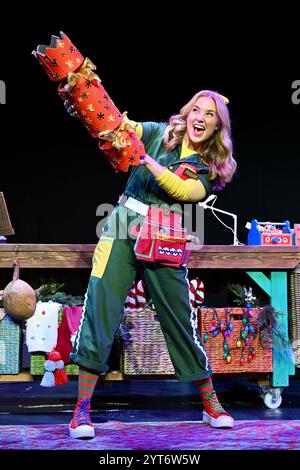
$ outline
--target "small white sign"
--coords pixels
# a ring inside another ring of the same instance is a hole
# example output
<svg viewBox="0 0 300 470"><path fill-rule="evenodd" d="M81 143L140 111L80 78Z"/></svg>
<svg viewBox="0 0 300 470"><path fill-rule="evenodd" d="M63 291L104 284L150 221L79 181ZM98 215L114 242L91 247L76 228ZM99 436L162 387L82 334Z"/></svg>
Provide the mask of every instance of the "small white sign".
<svg viewBox="0 0 300 470"><path fill-rule="evenodd" d="M149 208L149 206L131 197L129 197L127 201L124 205L125 207L134 211L135 212L144 216L146 216Z"/></svg>

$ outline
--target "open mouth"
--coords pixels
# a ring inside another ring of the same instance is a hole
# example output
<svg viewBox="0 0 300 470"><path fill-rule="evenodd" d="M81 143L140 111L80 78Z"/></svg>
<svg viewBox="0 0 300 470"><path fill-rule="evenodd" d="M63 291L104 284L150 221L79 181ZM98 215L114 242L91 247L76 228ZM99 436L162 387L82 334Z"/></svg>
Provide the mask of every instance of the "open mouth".
<svg viewBox="0 0 300 470"><path fill-rule="evenodd" d="M193 128L195 135L200 135L205 131L205 127L203 125L197 124L195 124L194 123Z"/></svg>

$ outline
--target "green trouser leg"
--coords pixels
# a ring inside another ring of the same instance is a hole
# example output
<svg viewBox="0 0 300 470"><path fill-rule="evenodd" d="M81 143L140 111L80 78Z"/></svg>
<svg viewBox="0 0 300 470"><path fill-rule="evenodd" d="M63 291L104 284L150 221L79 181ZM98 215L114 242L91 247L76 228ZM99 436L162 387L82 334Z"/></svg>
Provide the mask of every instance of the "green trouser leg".
<svg viewBox="0 0 300 470"><path fill-rule="evenodd" d="M178 380L183 381L193 381L203 379L210 377L212 373L207 354L199 333L197 318L197 313L191 309L189 299L189 285L187 273L187 269L183 267L178 269L161 265L156 263L143 263L139 265L151 297L155 306L157 313L166 341L171 360L173 364Z"/></svg>
<svg viewBox="0 0 300 470"><path fill-rule="evenodd" d="M87 368L101 372L106 372L108 369L107 362L115 335L122 319L126 297L136 275L136 268L131 250L126 240L115 239L112 244L111 250L102 276L98 277L102 274L94 268L91 275L86 295L81 322L77 333L71 358L73 362Z"/></svg>
<svg viewBox="0 0 300 470"><path fill-rule="evenodd" d="M81 322L77 333L71 358L73 362L90 369L105 373L108 369L107 362L115 335L122 319L125 300L136 274L137 268L141 272L156 308L159 320L164 334L171 359L178 379L184 381L191 381L203 379L210 377L211 370L206 352L197 327L197 314L191 309L189 301L189 286L186 268L182 267L178 269L160 265L160 264L137 261L134 254L134 240L109 237L112 233L113 218L111 218L105 236L101 237L94 254L92 275L91 275L85 300Z"/></svg>

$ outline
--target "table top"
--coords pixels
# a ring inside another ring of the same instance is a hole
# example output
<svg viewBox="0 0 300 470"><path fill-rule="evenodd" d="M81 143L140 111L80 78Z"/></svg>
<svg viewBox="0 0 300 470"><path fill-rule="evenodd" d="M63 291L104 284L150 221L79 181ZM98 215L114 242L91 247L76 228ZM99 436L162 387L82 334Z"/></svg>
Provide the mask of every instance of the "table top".
<svg viewBox="0 0 300 470"><path fill-rule="evenodd" d="M240 246L222 245L195 245L190 257L188 268L215 269L255 269L259 270L266 269L277 269L286 270L293 269L300 264L300 246L254 246L244 245ZM22 268L90 268L92 264L92 257L96 244L26 244L4 243L0 245L0 268L11 268L15 259L18 259Z"/></svg>

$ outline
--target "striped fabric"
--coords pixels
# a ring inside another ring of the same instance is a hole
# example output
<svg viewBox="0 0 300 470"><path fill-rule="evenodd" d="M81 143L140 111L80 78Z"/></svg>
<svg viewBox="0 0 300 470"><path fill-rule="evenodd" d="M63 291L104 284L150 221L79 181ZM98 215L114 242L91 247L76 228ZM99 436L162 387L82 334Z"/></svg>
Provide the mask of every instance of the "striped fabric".
<svg viewBox="0 0 300 470"><path fill-rule="evenodd" d="M93 373L89 370L80 367L79 371L78 384L78 399L82 398L86 398L91 399L92 396L99 377L98 373Z"/></svg>
<svg viewBox="0 0 300 470"><path fill-rule="evenodd" d="M210 395L214 392L213 387L212 380L210 376L208 379L200 380L196 381L197 390L202 394L203 399Z"/></svg>

